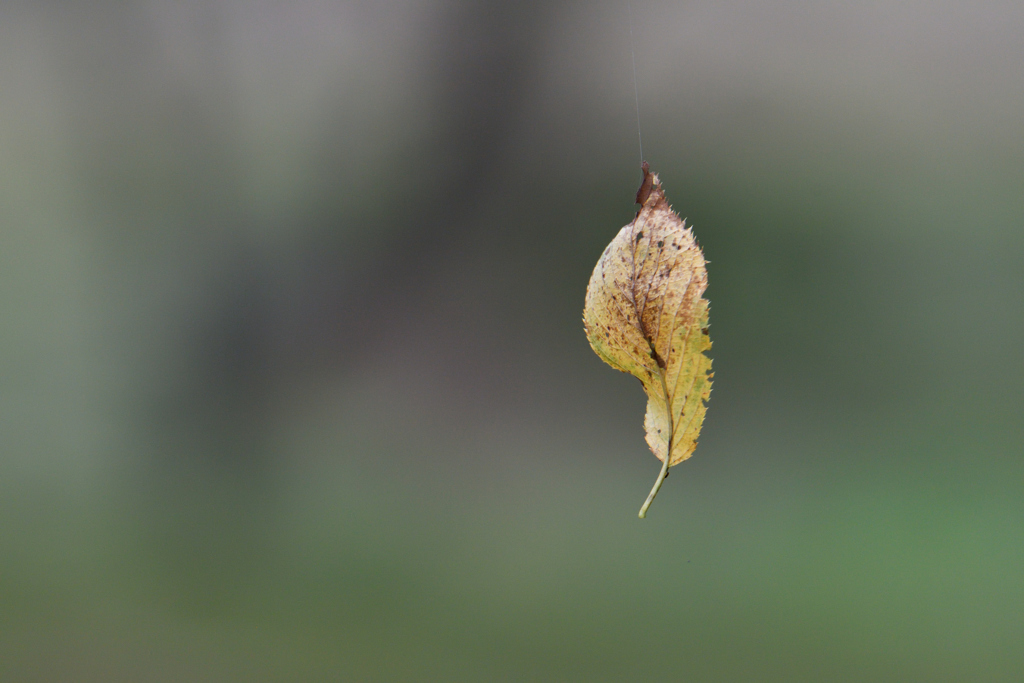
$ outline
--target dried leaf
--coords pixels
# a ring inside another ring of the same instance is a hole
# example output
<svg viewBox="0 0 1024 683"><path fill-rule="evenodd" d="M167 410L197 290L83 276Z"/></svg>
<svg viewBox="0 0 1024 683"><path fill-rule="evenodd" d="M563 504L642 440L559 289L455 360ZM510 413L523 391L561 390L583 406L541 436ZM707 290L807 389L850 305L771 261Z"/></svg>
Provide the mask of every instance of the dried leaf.
<svg viewBox="0 0 1024 683"><path fill-rule="evenodd" d="M708 285L704 257L691 231L667 203L658 175L649 173L644 163L645 180L636 198L643 206L633 221L622 229L605 250L595 268L587 289L584 313L585 330L592 348L608 365L639 378L649 398L645 420L646 440L653 453L663 462L661 473L640 513L642 518L668 473L668 468L690 457L696 447L711 388L711 359L703 353L712 347L708 334L708 301L701 297Z"/></svg>

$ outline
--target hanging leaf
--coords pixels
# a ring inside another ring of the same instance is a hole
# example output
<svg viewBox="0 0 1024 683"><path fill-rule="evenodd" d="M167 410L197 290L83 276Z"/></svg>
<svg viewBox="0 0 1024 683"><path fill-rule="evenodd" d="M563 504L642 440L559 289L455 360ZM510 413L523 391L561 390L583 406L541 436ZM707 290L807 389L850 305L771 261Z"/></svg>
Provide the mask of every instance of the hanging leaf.
<svg viewBox="0 0 1024 683"><path fill-rule="evenodd" d="M703 353L712 347L708 334L708 301L701 297L707 286L705 260L692 232L668 205L658 175L651 173L644 162L644 182L637 194L637 203L643 206L633 221L620 230L599 259L588 286L583 319L588 340L599 357L614 368L638 377L649 398L645 420L646 439L650 449L663 464L656 483L638 515L643 518L668 473L668 468L690 457L696 447L712 385L711 359Z"/></svg>

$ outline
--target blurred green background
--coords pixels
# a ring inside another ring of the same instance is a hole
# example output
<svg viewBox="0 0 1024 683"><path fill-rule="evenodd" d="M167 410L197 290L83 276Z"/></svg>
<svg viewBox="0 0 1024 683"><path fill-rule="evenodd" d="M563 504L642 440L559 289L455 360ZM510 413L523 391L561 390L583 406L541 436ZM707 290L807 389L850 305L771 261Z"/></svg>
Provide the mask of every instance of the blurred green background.
<svg viewBox="0 0 1024 683"><path fill-rule="evenodd" d="M137 0L113 3L8 2L0 12L0 681L1018 681L1024 679L1024 432L1020 415L1024 362L1024 4L994 2L632 2L644 153L706 250L716 380L699 449L667 482L645 522L635 516L659 469L643 440L644 396L636 381L603 365L587 346L581 321L585 285L602 248L632 216L639 160L626 3L524 0L516 3Z"/></svg>

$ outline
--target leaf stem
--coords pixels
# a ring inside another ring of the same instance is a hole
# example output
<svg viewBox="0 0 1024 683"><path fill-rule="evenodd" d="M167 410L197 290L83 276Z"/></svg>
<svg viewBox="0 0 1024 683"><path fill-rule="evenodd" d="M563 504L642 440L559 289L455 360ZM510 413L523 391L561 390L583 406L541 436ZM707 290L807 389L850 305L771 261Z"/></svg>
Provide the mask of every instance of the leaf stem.
<svg viewBox="0 0 1024 683"><path fill-rule="evenodd" d="M645 502L639 512L639 518L645 518L647 511L661 487L663 482L668 477L669 463L671 458L667 455L657 479Z"/></svg>

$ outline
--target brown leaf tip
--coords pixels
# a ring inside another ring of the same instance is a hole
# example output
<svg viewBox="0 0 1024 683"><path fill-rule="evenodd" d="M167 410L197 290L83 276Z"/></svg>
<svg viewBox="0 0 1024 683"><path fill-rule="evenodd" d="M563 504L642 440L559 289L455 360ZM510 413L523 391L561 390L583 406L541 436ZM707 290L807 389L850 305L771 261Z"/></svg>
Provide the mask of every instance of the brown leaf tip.
<svg viewBox="0 0 1024 683"><path fill-rule="evenodd" d="M635 203L644 206L650 194L652 189L653 183L657 182L657 178L656 174L650 174L649 163L643 160L642 164L643 180L641 185L637 192Z"/></svg>

